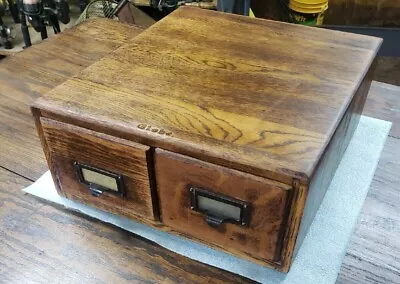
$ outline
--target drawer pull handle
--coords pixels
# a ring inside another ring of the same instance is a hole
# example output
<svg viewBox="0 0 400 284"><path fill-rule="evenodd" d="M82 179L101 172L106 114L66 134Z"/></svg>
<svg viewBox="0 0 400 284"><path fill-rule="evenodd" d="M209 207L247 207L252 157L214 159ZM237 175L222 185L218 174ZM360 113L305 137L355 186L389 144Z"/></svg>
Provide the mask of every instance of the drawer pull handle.
<svg viewBox="0 0 400 284"><path fill-rule="evenodd" d="M207 215L206 214L205 221L208 222L206 223L212 227L219 227L225 220L224 218L218 217Z"/></svg>
<svg viewBox="0 0 400 284"><path fill-rule="evenodd" d="M89 186L89 188L91 192L92 196L97 197L98 197L104 192L100 190L91 186Z"/></svg>
<svg viewBox="0 0 400 284"><path fill-rule="evenodd" d="M74 162L74 166L76 170L79 182L88 186L92 195L98 197L104 192L108 192L122 196L125 194L124 187L123 179L122 175L114 173L77 162Z"/></svg>
<svg viewBox="0 0 400 284"><path fill-rule="evenodd" d="M250 204L247 202L235 199L227 196L214 193L202 188L194 187L188 187L191 195L190 202L191 200L191 209L198 212L205 214L205 222L212 227L218 227L224 223L227 222L244 226L249 226L250 210Z"/></svg>

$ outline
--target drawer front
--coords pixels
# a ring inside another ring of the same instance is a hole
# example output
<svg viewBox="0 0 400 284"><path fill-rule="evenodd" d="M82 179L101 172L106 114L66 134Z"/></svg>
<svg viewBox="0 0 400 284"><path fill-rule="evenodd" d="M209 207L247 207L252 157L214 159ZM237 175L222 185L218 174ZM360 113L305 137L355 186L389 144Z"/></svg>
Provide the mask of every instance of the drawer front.
<svg viewBox="0 0 400 284"><path fill-rule="evenodd" d="M162 222L176 231L191 238L197 239L216 246L235 254L250 257L269 262L279 262L286 223L285 222L291 197L291 186L279 183L181 155L156 148L155 161L155 170Z"/></svg>
<svg viewBox="0 0 400 284"><path fill-rule="evenodd" d="M40 118L41 123L48 150L48 156L51 160L51 167L57 179L61 193L67 197L99 208L116 214L134 218L159 219L153 209L153 197L149 182L148 163L149 147L79 127L45 118Z"/></svg>

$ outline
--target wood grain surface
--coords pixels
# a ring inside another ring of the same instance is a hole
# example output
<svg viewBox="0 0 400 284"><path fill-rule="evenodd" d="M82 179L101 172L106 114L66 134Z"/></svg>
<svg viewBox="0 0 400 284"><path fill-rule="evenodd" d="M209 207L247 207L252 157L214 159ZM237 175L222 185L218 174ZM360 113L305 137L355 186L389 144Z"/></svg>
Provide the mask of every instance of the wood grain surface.
<svg viewBox="0 0 400 284"><path fill-rule="evenodd" d="M92 19L86 22L38 44L30 47L25 52L0 60L0 138L1 142L0 153L1 165L19 173L32 180L37 179L47 168L43 154L29 107L36 98L75 75L80 71L140 33L142 29L137 27L119 23L115 21L100 19Z"/></svg>
<svg viewBox="0 0 400 284"><path fill-rule="evenodd" d="M286 219L290 210L292 186L275 182L191 158L166 151L156 149L155 158L155 170L158 192L160 201L161 219L162 223L176 231L191 238L206 242L224 250L249 259L256 258L262 265L266 262L275 267L279 267L282 261L281 257L282 243L287 224ZM244 226L236 224L225 223L215 228L209 226L205 220L205 215L190 209L190 187L201 188L213 193L228 196L249 203L250 217L248 225Z"/></svg>
<svg viewBox="0 0 400 284"><path fill-rule="evenodd" d="M31 182L4 169L0 169L0 283L142 283L251 283L249 280L189 259L160 247L156 244L146 241L123 230L80 215L48 205L22 193L21 189Z"/></svg>
<svg viewBox="0 0 400 284"><path fill-rule="evenodd" d="M250 281L182 257L141 239L134 235L120 229L103 224L97 221L46 205L30 196L23 195L20 189L32 182L20 175L25 175L31 179L38 177L47 168L28 108L28 106L40 93L31 91L32 96L26 96L19 86L40 86L43 90L48 90L47 82L51 82L57 75L69 72L64 64L57 64L48 72L35 72L21 67L32 50L28 49L12 58L0 61L0 74L8 74L9 77L0 76L0 112L1 118L0 179L0 278L7 283L47 283L51 282L82 283L138 282L153 283L249 283ZM400 191L399 162L400 144L399 140L400 136L392 131L398 127L398 110L400 106L398 96L400 88L386 84L373 82L367 101L364 114L394 122L391 134L386 144L356 230L349 246L337 283L398 283L400 272L398 256L400 255L400 225L397 219L400 214ZM79 44L95 39L86 38L80 33L81 40L74 41L75 45L66 45L65 49L75 48L79 57L71 59L71 63L76 62L82 57L91 58L90 48L84 48ZM132 34L126 26L115 23L114 32L128 37ZM41 55L46 53L45 42L51 42L51 39L38 45ZM109 50L105 40L98 42L98 49ZM14 75L11 71L13 65L17 71ZM91 25L90 29L99 30ZM78 63L75 68L82 68ZM27 57L19 59L22 54ZM63 55L54 53L55 57Z"/></svg>
<svg viewBox="0 0 400 284"><path fill-rule="evenodd" d="M389 56L379 56L378 58L378 62L375 74L374 80L385 83L398 86L400 85L400 56L395 57Z"/></svg>
<svg viewBox="0 0 400 284"><path fill-rule="evenodd" d="M110 135L136 141L146 145L196 157L200 160L218 164L287 184L291 188L294 179L311 188L305 208L301 198L301 205L285 196L273 193L274 199L269 199L269 189L265 182L265 195L258 194L260 201L254 200L256 212L264 206L275 209L276 214L263 214L273 219L256 219L257 226L247 229L224 224L225 231L212 230L203 222L198 231L191 228L200 221L200 216L192 213L189 207L189 193L185 189L191 182L213 188L215 193L231 196L242 190L242 200L251 188L241 186L239 180L228 185L220 184L227 177L221 174L211 178L212 173L221 173L221 168L207 171L205 166L190 167L188 161L179 163L173 157L169 160L163 155L155 177L161 201L160 209L166 217L162 224L240 256L252 257L257 261L264 261L287 273L292 261L294 241L299 248L358 123L372 79L375 66L373 62L381 44L381 39L261 20L192 8L180 8L136 37L128 43L92 65L73 78L37 100L32 108L38 115L74 124ZM54 158L56 151L50 150L51 169L55 180L63 180L63 175L70 177L73 169L68 150L64 159ZM238 233L247 236L252 235L256 241L251 243L235 241ZM236 26L237 37L231 38L226 32ZM293 46L307 50L303 53L294 53ZM173 192L176 196L172 204L169 198ZM250 29L254 30L252 39L247 33ZM300 219L302 233L298 236ZM74 182L65 182L65 188ZM202 173L205 179L199 180Z"/></svg>
<svg viewBox="0 0 400 284"><path fill-rule="evenodd" d="M132 218L143 218L153 220L158 219L158 206L156 196L152 192L150 186L149 168L148 161L150 154L150 148L146 146L74 126L42 118L40 121L49 154L50 164L49 168L55 173L59 192L66 197L86 204L90 204L101 209L120 215ZM125 194L121 196L111 193L104 192L99 196L93 196L90 192L89 187L78 180L74 164L75 162L122 175Z"/></svg>
<svg viewBox="0 0 400 284"><path fill-rule="evenodd" d="M376 284L396 284L400 283L400 174L400 139L391 137L388 137L376 172L367 197L362 210L357 227L351 239L337 282L345 284L361 283Z"/></svg>
<svg viewBox="0 0 400 284"><path fill-rule="evenodd" d="M373 64L375 66L369 70L365 78L361 84L347 110L325 150L311 179L310 185L307 189L307 199L304 208L297 218L302 218L298 235L296 241L296 254L299 249L306 235L323 200L335 173L351 139L358 125L367 97L376 63L376 59Z"/></svg>
<svg viewBox="0 0 400 284"><path fill-rule="evenodd" d="M76 77L59 86L37 101L36 107L42 110L42 115L47 116L116 136L122 136L153 147L158 147L290 184L293 177L304 180L312 176L316 164L365 76L381 44L381 39L263 20L187 7L182 7L148 29L130 42L83 71ZM143 124L172 133L168 136L139 128ZM233 29L236 36L230 35ZM308 52L296 52L300 49Z"/></svg>
<svg viewBox="0 0 400 284"><path fill-rule="evenodd" d="M393 124L389 135L395 137L400 138L400 90L399 86L392 85L378 82L374 82L371 86L371 88L366 105L365 104L364 115L365 115L393 122Z"/></svg>

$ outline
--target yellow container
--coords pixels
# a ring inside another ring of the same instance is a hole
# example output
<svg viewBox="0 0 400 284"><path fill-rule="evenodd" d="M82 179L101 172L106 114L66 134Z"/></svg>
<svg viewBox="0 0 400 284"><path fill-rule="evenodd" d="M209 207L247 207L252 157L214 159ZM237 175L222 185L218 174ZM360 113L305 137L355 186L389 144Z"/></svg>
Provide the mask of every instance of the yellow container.
<svg viewBox="0 0 400 284"><path fill-rule="evenodd" d="M311 26L318 25L322 25L325 13L328 8L328 0L289 0L289 7L291 12L289 16L290 16L290 21L294 23L306 25Z"/></svg>
<svg viewBox="0 0 400 284"><path fill-rule="evenodd" d="M311 14L320 13L326 11L328 7L328 3L323 6L309 6L307 7L303 5L305 4L300 4L293 2L295 3L289 3L289 8L294 11L306 14Z"/></svg>
<svg viewBox="0 0 400 284"><path fill-rule="evenodd" d="M318 5L305 5L300 3L292 2L290 3L289 4L289 8L297 12L309 14L318 13L320 13L326 10L327 4L322 5L324 6Z"/></svg>
<svg viewBox="0 0 400 284"><path fill-rule="evenodd" d="M309 5L323 5L328 4L328 0L298 0L292 1L292 0L289 2L295 2L304 4Z"/></svg>

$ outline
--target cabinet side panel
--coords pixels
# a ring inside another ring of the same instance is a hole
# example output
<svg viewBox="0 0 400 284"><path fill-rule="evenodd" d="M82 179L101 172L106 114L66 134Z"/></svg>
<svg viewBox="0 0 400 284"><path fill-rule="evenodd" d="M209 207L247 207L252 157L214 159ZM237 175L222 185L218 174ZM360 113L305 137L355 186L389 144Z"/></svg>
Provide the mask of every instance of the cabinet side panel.
<svg viewBox="0 0 400 284"><path fill-rule="evenodd" d="M34 118L35 122L36 129L46 158L47 162L49 168L58 194L64 196L64 195L61 190L60 184L56 174L56 170L50 158L48 146L44 137L43 130L40 120L41 116L41 110L33 106L31 108L31 112Z"/></svg>
<svg viewBox="0 0 400 284"><path fill-rule="evenodd" d="M339 164L359 122L371 83L376 64L376 59L371 66L363 81L360 85L354 97L326 149L311 179L307 198L299 231L297 238L295 249L295 255L300 247L305 236L325 195L326 192Z"/></svg>

